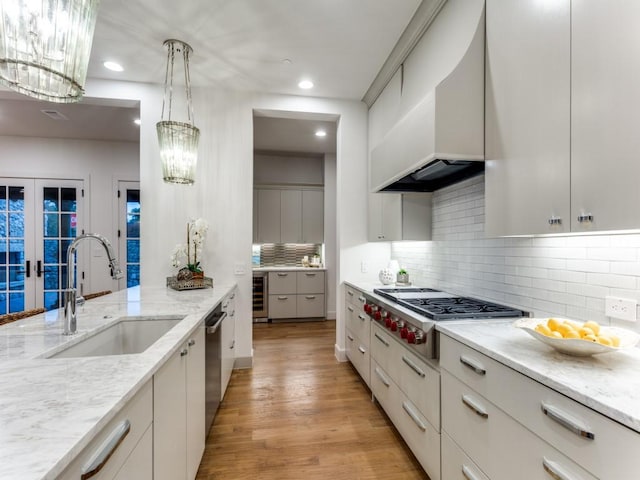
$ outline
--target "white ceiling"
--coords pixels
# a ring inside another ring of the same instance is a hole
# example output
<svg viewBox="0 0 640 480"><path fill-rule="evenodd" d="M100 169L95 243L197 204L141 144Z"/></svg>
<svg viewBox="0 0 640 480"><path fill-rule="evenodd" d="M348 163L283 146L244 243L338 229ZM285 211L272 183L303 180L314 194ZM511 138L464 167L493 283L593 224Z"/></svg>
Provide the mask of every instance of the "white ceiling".
<svg viewBox="0 0 640 480"><path fill-rule="evenodd" d="M164 81L166 53L163 40L177 37L193 46L190 70L193 85L283 94L303 95L360 100L367 91L419 6L422 0L190 0L179 2L164 0L101 0L88 73L90 78L156 83ZM84 138L138 141L137 127L131 124L132 116L137 116L137 105L96 106L88 99L79 105L64 105L28 100L21 102L24 97L6 93L0 96L0 135L56 136L64 138ZM306 147L299 143L272 148L293 151L314 151L319 144L314 136ZM44 109L54 109L68 116L68 122L53 121L40 112ZM126 69L120 73L108 71L102 65L105 60L117 61ZM316 88L302 92L296 85L302 77L312 78ZM286 124L281 121L269 127L266 120L259 120L265 129L277 129ZM304 128L314 128L303 121ZM309 137L301 132L299 139ZM271 138L282 138L281 133Z"/></svg>
<svg viewBox="0 0 640 480"><path fill-rule="evenodd" d="M325 153L336 153L336 123L331 121L265 117L254 115L253 123L254 127L254 150L260 151L310 153L326 154ZM326 137L317 137L314 133L318 130L323 130L327 133Z"/></svg>

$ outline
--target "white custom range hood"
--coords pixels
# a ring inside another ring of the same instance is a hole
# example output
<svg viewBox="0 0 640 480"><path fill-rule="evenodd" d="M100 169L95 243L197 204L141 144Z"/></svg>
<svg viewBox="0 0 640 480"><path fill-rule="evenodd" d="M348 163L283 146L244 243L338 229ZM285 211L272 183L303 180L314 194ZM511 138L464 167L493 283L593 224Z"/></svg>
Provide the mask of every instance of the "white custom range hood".
<svg viewBox="0 0 640 480"><path fill-rule="evenodd" d="M428 67L432 85L427 85L422 100L409 109L405 108L402 116L371 151L370 166L371 190L375 192L431 192L484 171L484 78L485 20L483 0L448 0L416 47L405 61L406 67L411 62L420 62ZM405 77L405 82L419 83L421 79ZM431 42L428 46L420 46L424 42ZM465 44L460 48L461 40Z"/></svg>

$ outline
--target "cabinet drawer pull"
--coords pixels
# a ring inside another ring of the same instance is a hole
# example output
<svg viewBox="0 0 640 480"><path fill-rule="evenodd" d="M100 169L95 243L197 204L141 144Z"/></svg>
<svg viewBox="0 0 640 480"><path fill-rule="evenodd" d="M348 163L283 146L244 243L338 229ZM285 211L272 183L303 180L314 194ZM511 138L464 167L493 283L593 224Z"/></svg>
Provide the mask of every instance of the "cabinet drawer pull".
<svg viewBox="0 0 640 480"><path fill-rule="evenodd" d="M306 276L311 277L315 277L316 275L316 273L306 273Z"/></svg>
<svg viewBox="0 0 640 480"><path fill-rule="evenodd" d="M288 276L288 273L277 273L277 276L281 277L285 277Z"/></svg>
<svg viewBox="0 0 640 480"><path fill-rule="evenodd" d="M572 480L572 478L555 462L550 461L543 457L543 467L545 471L549 476L555 480Z"/></svg>
<svg viewBox="0 0 640 480"><path fill-rule="evenodd" d="M231 300L233 300L235 297L235 293L234 293L228 298Z"/></svg>
<svg viewBox="0 0 640 480"><path fill-rule="evenodd" d="M363 321L367 320L366 319L366 318L363 314L359 314L358 317L359 318Z"/></svg>
<svg viewBox="0 0 640 480"><path fill-rule="evenodd" d="M407 402L403 402L403 408L405 411L418 427L422 432L426 431L426 427L419 418L408 403Z"/></svg>
<svg viewBox="0 0 640 480"><path fill-rule="evenodd" d="M354 341L354 337L349 334L348 333L347 337L349 340L353 342Z"/></svg>
<svg viewBox="0 0 640 480"><path fill-rule="evenodd" d="M354 313L354 308L350 306L347 307L347 308L349 312Z"/></svg>
<svg viewBox="0 0 640 480"><path fill-rule="evenodd" d="M99 473L119 446L123 441L130 431L131 425L129 420L123 420L113 431L102 444L99 451L94 454L87 465L83 469L81 473L81 480L86 480L94 476Z"/></svg>
<svg viewBox="0 0 640 480"><path fill-rule="evenodd" d="M462 395L462 403L470 409L479 416L483 418L488 418L488 414L483 407L477 404L475 400L471 396L467 395Z"/></svg>
<svg viewBox="0 0 640 480"><path fill-rule="evenodd" d="M403 355L402 357L402 361L407 365L417 374L422 378L425 378L426 374L419 367L413 363L410 359Z"/></svg>
<svg viewBox="0 0 640 480"><path fill-rule="evenodd" d="M235 345L235 340L233 340L230 346L230 349L234 349Z"/></svg>
<svg viewBox="0 0 640 480"><path fill-rule="evenodd" d="M375 338L376 338L387 347L389 347L389 343L377 333L374 333Z"/></svg>
<svg viewBox="0 0 640 480"><path fill-rule="evenodd" d="M366 302L366 298L362 296L359 296L358 299L360 302L364 303Z"/></svg>
<svg viewBox="0 0 640 480"><path fill-rule="evenodd" d="M354 293L351 291L347 290L347 294L352 297L354 296Z"/></svg>
<svg viewBox="0 0 640 480"><path fill-rule="evenodd" d="M562 223L562 219L559 217L552 216L548 221L549 225L561 225Z"/></svg>
<svg viewBox="0 0 640 480"><path fill-rule="evenodd" d="M180 356L183 357L187 355L188 354L188 350L186 348L184 349L180 352Z"/></svg>
<svg viewBox="0 0 640 480"><path fill-rule="evenodd" d="M389 381L382 372L380 368L378 367L376 367L375 371L376 375L380 378L381 382L387 387L391 386Z"/></svg>
<svg viewBox="0 0 640 480"><path fill-rule="evenodd" d="M278 296L277 299L280 300L286 300L289 298L286 296Z"/></svg>
<svg viewBox="0 0 640 480"><path fill-rule="evenodd" d="M309 295L305 296L305 299L309 300L313 300L316 299L316 296L314 295Z"/></svg>
<svg viewBox="0 0 640 480"><path fill-rule="evenodd" d="M481 364L475 360L465 356L461 354L460 361L463 365L480 375L485 375L486 371L482 364Z"/></svg>
<svg viewBox="0 0 640 480"><path fill-rule="evenodd" d="M462 467L462 474L466 480L478 480L478 477L473 473L469 467L463 464Z"/></svg>
<svg viewBox="0 0 640 480"><path fill-rule="evenodd" d="M188 343L188 345L189 347L194 346L196 342L195 339L190 339Z"/></svg>
<svg viewBox="0 0 640 480"><path fill-rule="evenodd" d="M366 352L366 350L361 346L359 346L358 349L362 354L365 354Z"/></svg>
<svg viewBox="0 0 640 480"><path fill-rule="evenodd" d="M589 431L586 426L582 425L554 406L542 402L541 405L542 412L551 419L570 431L579 436L592 440L595 438L595 434Z"/></svg>
<svg viewBox="0 0 640 480"><path fill-rule="evenodd" d="M593 215L591 214L582 214L577 217L577 221L580 223L589 223L593 222Z"/></svg>

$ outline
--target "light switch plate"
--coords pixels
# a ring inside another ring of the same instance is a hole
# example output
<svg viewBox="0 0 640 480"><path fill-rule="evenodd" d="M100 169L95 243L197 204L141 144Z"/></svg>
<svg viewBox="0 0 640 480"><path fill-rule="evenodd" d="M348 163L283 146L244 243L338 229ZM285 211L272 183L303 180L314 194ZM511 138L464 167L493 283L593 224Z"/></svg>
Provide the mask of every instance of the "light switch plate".
<svg viewBox="0 0 640 480"><path fill-rule="evenodd" d="M368 273L368 263L364 261L362 261L361 264L361 273Z"/></svg>
<svg viewBox="0 0 640 480"><path fill-rule="evenodd" d="M632 299L627 299L609 296L605 297L605 315L614 318L631 322L635 322L637 319L636 313L637 309L637 301Z"/></svg>
<svg viewBox="0 0 640 480"><path fill-rule="evenodd" d="M244 275L245 273L245 264L243 263L236 263L234 269L234 274L237 275Z"/></svg>

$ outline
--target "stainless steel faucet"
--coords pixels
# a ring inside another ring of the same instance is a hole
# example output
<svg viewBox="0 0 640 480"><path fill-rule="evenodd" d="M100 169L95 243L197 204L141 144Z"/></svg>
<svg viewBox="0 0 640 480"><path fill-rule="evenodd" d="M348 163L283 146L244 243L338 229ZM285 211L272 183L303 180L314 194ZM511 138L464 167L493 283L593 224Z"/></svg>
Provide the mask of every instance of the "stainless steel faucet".
<svg viewBox="0 0 640 480"><path fill-rule="evenodd" d="M77 237L73 241L69 246L67 250L67 287L64 291L64 335L71 335L76 333L77 327L76 307L77 301L77 291L75 287L75 252L79 243L85 239L90 238L98 240L106 250L111 270L111 275L113 279L119 279L124 277L114 253L111 243L103 236L99 234L88 233Z"/></svg>

